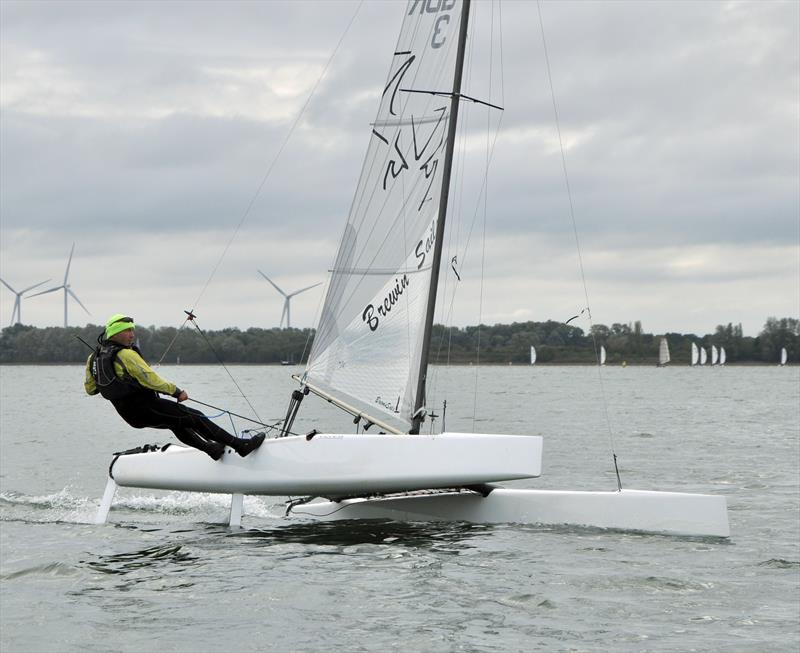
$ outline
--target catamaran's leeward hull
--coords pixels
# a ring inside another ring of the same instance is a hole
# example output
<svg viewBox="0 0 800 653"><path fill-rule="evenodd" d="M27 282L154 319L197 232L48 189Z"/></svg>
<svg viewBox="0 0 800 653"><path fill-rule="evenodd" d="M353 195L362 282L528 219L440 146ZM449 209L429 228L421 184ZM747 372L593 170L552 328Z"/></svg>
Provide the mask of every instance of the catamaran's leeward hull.
<svg viewBox="0 0 800 653"><path fill-rule="evenodd" d="M475 493L455 492L427 495L345 500L338 502L325 501L305 504L294 508L290 514L300 517L310 517L321 520L359 519L387 519L399 521L462 521L480 523L518 523L552 525L563 525L691 536L726 537L730 536L726 497L710 495L632 490L609 492L558 491L496 488L486 498Z"/></svg>
<svg viewBox="0 0 800 653"><path fill-rule="evenodd" d="M436 435L318 434L311 438L296 436L266 440L258 449L243 459L228 449L220 461L214 461L199 450L173 445L162 451L120 455L111 465L110 474L117 485L153 489L258 495L338 497L434 488L466 486L508 480L537 477L541 474L542 438L538 436L445 433Z"/></svg>

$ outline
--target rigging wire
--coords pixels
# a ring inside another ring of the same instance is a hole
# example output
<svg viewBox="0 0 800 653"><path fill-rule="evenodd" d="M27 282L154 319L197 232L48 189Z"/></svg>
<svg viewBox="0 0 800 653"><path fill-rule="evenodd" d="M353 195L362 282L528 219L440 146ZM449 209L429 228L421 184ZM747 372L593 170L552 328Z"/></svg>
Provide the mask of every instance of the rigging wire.
<svg viewBox="0 0 800 653"><path fill-rule="evenodd" d="M447 308L442 303L442 313L447 315L442 321L444 325L451 325L441 333L437 350L437 361L441 356L441 351L447 337L447 352L446 365L449 366L453 331L452 320L457 290L460 284L454 283ZM475 223L480 212L481 202L487 186L489 165L484 170L481 185L475 203L475 207L463 247L462 253L458 255L458 268L463 270L467 260L467 254L470 250ZM461 205L463 205L466 154L460 158L459 189L457 197ZM467 127L467 117L472 103L465 105L464 120L460 121L462 152L466 153ZM489 163L493 159L495 148L505 112L501 112L495 130L488 157ZM498 41L502 64L502 14L501 9L502 3L498 2L499 18L499 37ZM470 57L467 62L468 80L472 79L472 66L475 50L470 48ZM504 80L501 68L500 73L500 81L501 105L504 105ZM461 219L457 225L455 250L459 250L461 227ZM489 45L493 53L494 35L494 29L490 33ZM474 32L470 32L470 40L474 40ZM473 28L479 21L475 20L471 23ZM494 67L490 67L490 78ZM447 285L443 294L447 295ZM457 270L453 269L454 273L459 276ZM491 5L494 12L494 1Z"/></svg>
<svg viewBox="0 0 800 653"><path fill-rule="evenodd" d="M462 253L458 255L458 267L463 270L469 253L476 221L480 212L481 202L487 189L488 179L488 170L493 159L505 112L501 112L496 126L487 157L488 163L483 172L482 180L475 203L475 207L463 247ZM452 323L456 293L460 284L454 282L445 312L443 304L442 310L447 316L443 323L452 327L442 331L437 349L436 361L440 359L445 340L447 338L447 363L449 367L453 328ZM459 179L459 192L456 196L463 205L463 181L466 176L463 169L464 158L460 159L462 169ZM499 19L499 46L501 66L503 61L502 52L502 18L501 3L498 3ZM462 136L462 149L466 152L466 120L461 120ZM501 98L504 105L504 78L502 68L500 74ZM467 61L468 80L471 78L471 66L472 58ZM460 240L461 223L459 220L456 239ZM494 41L494 29L492 29L490 41L490 49ZM472 21L473 27L479 21ZM484 226L484 242L485 240L485 224ZM445 295L448 290L445 285ZM475 416L473 414L473 429ZM494 2L491 9L494 11ZM490 124L489 133L492 133ZM469 108L469 103L464 109ZM471 55L475 53L471 49Z"/></svg>
<svg viewBox="0 0 800 653"><path fill-rule="evenodd" d="M261 423L263 422L252 404L243 391L234 377L205 334L196 322L196 317L192 313L187 319L187 321L191 322L211 350L230 378L233 383L252 411Z"/></svg>
<svg viewBox="0 0 800 653"><path fill-rule="evenodd" d="M458 263L458 249L460 238L461 220L454 217L461 215L464 202L464 183L465 179L467 128L473 103L466 103L460 110L460 118L458 126L460 147L454 152L453 168L454 172L451 188L458 188L452 194L451 210L447 212L450 217L447 221L447 257L451 262L451 269L460 283L461 279L456 266L462 267ZM449 368L452 343L452 304L449 308L445 302L437 302L440 318L440 322L445 328L441 333L436 351L435 362L439 364L446 334L447 336L446 361L445 366ZM465 88L471 88L474 57L474 48L468 48L464 68ZM430 375L429 393L432 405L437 403L436 396L439 391L439 373ZM470 20L468 42L475 42L476 20ZM442 296L447 298L450 274L446 271ZM445 383L443 393L446 403L447 387ZM453 293L458 282L453 281ZM473 11L477 13L477 6Z"/></svg>
<svg viewBox="0 0 800 653"><path fill-rule="evenodd" d="M481 266L479 300L479 314L477 336L477 341L473 409L473 433L475 428L478 399L479 377L481 333L485 272L486 234L488 207L488 198L489 190L488 186L489 168L491 157L492 145L490 141L491 127L491 114L487 112L486 154L485 161L485 170L483 202L483 230L481 248ZM488 82L489 86L488 96L492 98L492 75L494 64L494 50L490 37ZM490 35L494 37L494 3L491 4Z"/></svg>
<svg viewBox="0 0 800 653"><path fill-rule="evenodd" d="M191 311L194 312L226 256L233 242L244 224L261 192L309 105L345 38L353 24L365 0L360 0L344 31L338 41L304 103L295 118L286 135L242 214L240 219L200 292L192 305ZM176 335L170 343L159 361L160 364L174 343L178 334L176 331ZM185 326L187 319L178 328L178 333Z"/></svg>
<svg viewBox="0 0 800 653"><path fill-rule="evenodd" d="M603 379L602 367L599 363L599 352L593 326L588 290L585 274L570 184L555 93L554 89L541 9L541 1L537 0L537 7L545 62L546 66L556 128L560 149L561 160L569 206L569 211L576 247L580 273L582 281L591 337L597 366L599 383L604 409L609 440L617 482L618 490L622 491L622 486L617 459L613 433Z"/></svg>

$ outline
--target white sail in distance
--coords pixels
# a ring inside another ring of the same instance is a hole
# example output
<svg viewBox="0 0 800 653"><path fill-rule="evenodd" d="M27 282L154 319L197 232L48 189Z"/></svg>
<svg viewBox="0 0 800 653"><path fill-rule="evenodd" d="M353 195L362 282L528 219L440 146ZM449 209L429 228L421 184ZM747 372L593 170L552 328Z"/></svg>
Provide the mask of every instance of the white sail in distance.
<svg viewBox="0 0 800 653"><path fill-rule="evenodd" d="M659 359L658 366L664 366L670 362L670 357L668 343L665 337L660 338L659 351Z"/></svg>
<svg viewBox="0 0 800 653"><path fill-rule="evenodd" d="M607 356L606 350L604 345L600 345L600 364L601 366L605 365Z"/></svg>
<svg viewBox="0 0 800 653"><path fill-rule="evenodd" d="M725 365L726 361L726 351L724 347L720 347L719 356L719 365L721 366Z"/></svg>
<svg viewBox="0 0 800 653"><path fill-rule="evenodd" d="M405 8L405 17L394 52L375 121L364 129L370 142L337 254L303 381L370 414L391 418L405 428L409 425L415 403L442 183L450 105L449 91L453 88L462 3L458 0L444 0L434 3L411 0Z"/></svg>
<svg viewBox="0 0 800 653"><path fill-rule="evenodd" d="M707 353L705 348L703 347L699 347L700 359L699 365L705 365L707 361Z"/></svg>
<svg viewBox="0 0 800 653"><path fill-rule="evenodd" d="M782 366L786 365L788 358L787 348L783 347L781 348L780 359L780 365Z"/></svg>
<svg viewBox="0 0 800 653"><path fill-rule="evenodd" d="M711 365L717 365L718 361L718 351L716 346L712 344L711 349Z"/></svg>
<svg viewBox="0 0 800 653"><path fill-rule="evenodd" d="M698 346L693 341L691 344L691 366L697 366L699 359L699 353Z"/></svg>
<svg viewBox="0 0 800 653"><path fill-rule="evenodd" d="M536 350L534 346L530 346L530 364L533 365L536 363Z"/></svg>

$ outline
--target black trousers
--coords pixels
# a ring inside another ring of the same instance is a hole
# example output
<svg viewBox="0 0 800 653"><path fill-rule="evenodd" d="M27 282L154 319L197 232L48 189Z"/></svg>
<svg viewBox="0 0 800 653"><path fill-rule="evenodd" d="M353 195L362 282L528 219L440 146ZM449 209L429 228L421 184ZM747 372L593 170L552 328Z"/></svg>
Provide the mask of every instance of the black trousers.
<svg viewBox="0 0 800 653"><path fill-rule="evenodd" d="M199 411L176 402L157 397L142 399L114 401L114 407L123 419L134 428L151 428L171 430L179 441L205 452L214 448L209 445L209 441L231 446L238 443L238 439L217 425Z"/></svg>

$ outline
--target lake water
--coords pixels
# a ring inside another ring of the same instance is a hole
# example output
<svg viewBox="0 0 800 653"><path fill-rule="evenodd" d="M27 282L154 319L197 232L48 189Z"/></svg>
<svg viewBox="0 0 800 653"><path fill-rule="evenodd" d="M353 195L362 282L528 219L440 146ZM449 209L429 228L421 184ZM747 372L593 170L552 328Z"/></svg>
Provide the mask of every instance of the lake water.
<svg viewBox="0 0 800 653"><path fill-rule="evenodd" d="M524 487L607 490L616 488L610 449L613 439L624 487L723 494L728 499L731 539L684 538L544 526L343 522L322 524L285 518L282 499L246 497L242 529L227 528L229 497L120 489L107 526L91 525L105 482L111 452L145 443L171 441L169 432L135 431L121 421L107 402L83 395L81 366L0 366L0 651L15 652L280 651L797 651L800 638L800 367L612 368L570 367L437 368L436 403L447 400L447 429L544 435L543 478L513 485ZM231 371L262 419L280 419L293 386L286 367L233 367ZM205 402L251 415L232 382L219 367L161 367L161 373ZM304 404L295 429L353 430L352 421L311 397Z"/></svg>

